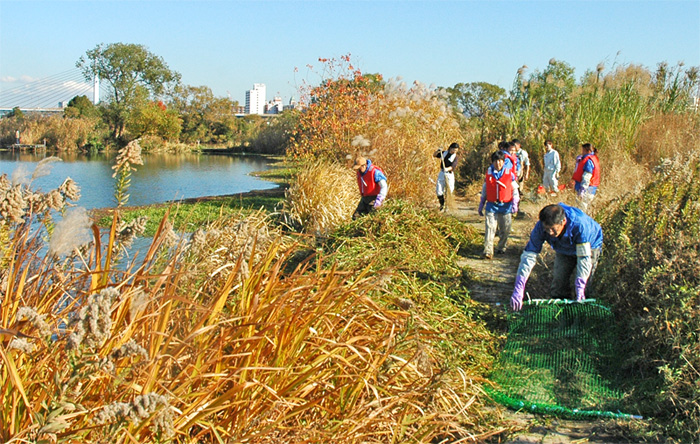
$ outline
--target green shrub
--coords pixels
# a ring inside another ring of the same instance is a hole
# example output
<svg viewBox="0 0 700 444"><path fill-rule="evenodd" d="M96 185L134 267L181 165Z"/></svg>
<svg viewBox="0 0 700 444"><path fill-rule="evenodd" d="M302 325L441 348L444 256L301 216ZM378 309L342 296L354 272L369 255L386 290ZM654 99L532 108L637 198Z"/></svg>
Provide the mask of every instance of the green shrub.
<svg viewBox="0 0 700 444"><path fill-rule="evenodd" d="M700 435L700 283L700 246L697 240L700 233L700 150L696 149L690 153L665 162L656 169L656 176L645 190L602 214L605 237L604 258L597 272L600 297L611 301L623 328L623 340L629 354L623 364L636 383L631 395L643 415L654 419L654 423L665 433L684 442L690 442Z"/></svg>

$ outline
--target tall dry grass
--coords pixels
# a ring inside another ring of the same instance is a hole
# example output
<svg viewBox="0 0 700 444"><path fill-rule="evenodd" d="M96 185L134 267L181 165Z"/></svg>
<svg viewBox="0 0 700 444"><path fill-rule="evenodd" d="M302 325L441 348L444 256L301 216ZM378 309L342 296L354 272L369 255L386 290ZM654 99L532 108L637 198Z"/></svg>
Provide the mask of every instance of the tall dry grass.
<svg viewBox="0 0 700 444"><path fill-rule="evenodd" d="M700 113L670 113L654 115L639 128L633 155L636 162L650 169L654 168L662 159L670 159L679 154L687 153L700 148Z"/></svg>
<svg viewBox="0 0 700 444"><path fill-rule="evenodd" d="M435 201L435 181L440 168L439 159L432 157L436 149L445 150L453 141L464 145L464 139L461 134L457 115L448 104L445 91L417 82L409 86L399 78L387 80L382 91L373 99L370 111L371 121L361 135L370 143L365 149L348 150L365 154L384 169L391 185L390 195L419 204L425 204Z"/></svg>
<svg viewBox="0 0 700 444"><path fill-rule="evenodd" d="M625 372L633 376L630 382L630 401L636 403L636 409L650 421L656 431L668 436L670 442L694 442L700 432L700 390L698 386L700 363L699 319L700 295L700 254L697 239L700 234L700 146L658 164L651 181L642 191L610 204L599 213L605 236L606 259L600 263L597 273L597 290L600 297L611 302L624 333L620 340L626 351L620 363Z"/></svg>
<svg viewBox="0 0 700 444"><path fill-rule="evenodd" d="M289 218L288 223L303 231L326 235L331 230L350 219L357 205L359 198L358 188L354 170L348 168L344 165L327 161L320 160L312 163L305 164L294 177L287 191L284 211Z"/></svg>
<svg viewBox="0 0 700 444"><path fill-rule="evenodd" d="M67 118L62 116L54 115L50 116L26 116L22 119L12 118L6 118L0 119L0 132L3 136L3 141L11 140L14 144L14 135L16 130L20 131L23 144L38 145L46 143L47 148L59 151L76 151L87 145L103 138L106 133L106 129L100 119L96 117Z"/></svg>
<svg viewBox="0 0 700 444"><path fill-rule="evenodd" d="M30 209L14 218L3 212L0 233L9 241L3 252L1 273L0 374L0 436L4 442L307 442L427 442L446 438L472 440L488 435L486 420L475 408L480 398L477 375L463 368L442 372L440 354L434 348L435 326L419 321L411 311L379 302L374 296L384 294L383 283L363 268L340 270L320 256L295 266L297 243L269 225L265 213L256 213L244 219L225 219L173 243L166 214L146 251L128 263L114 253L120 240L118 212L110 229L104 232L86 222L62 224L56 214L49 223ZM53 253L44 254L46 241L52 242L60 230L82 232ZM4 202L17 200L6 186Z"/></svg>

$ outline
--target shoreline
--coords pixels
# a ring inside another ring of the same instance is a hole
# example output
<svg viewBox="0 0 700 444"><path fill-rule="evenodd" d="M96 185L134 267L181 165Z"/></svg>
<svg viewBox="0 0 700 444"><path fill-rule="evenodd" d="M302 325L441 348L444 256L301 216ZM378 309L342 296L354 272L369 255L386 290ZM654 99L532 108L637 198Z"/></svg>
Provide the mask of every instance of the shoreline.
<svg viewBox="0 0 700 444"><path fill-rule="evenodd" d="M182 203L187 204L195 204L203 202L211 202L221 200L236 198L240 199L260 197L277 197L284 198L286 192L289 187L288 183L281 183L275 188L256 190L251 190L246 192L212 196L204 196L167 201L160 203L155 203L146 205L134 206L125 206L118 209L124 212L133 211L141 209L165 207ZM92 220L97 221L115 211L118 207L103 207L87 210Z"/></svg>

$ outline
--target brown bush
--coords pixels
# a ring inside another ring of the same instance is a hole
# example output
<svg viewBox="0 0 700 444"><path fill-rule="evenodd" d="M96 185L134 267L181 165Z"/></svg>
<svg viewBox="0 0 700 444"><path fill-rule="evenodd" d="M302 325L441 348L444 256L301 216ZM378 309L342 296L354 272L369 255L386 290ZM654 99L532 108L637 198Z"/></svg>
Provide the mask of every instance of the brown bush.
<svg viewBox="0 0 700 444"><path fill-rule="evenodd" d="M688 113L680 114L670 113L656 115L647 120L639 129L634 155L637 162L648 167L653 167L663 158L671 158L678 153L686 153L694 149L700 148L700 116L696 113Z"/></svg>

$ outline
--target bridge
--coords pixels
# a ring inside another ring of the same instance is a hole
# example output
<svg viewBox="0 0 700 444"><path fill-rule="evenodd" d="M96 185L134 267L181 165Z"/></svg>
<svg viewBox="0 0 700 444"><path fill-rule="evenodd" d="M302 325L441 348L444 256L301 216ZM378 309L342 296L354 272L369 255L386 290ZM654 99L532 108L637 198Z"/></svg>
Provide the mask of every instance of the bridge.
<svg viewBox="0 0 700 444"><path fill-rule="evenodd" d="M98 104L101 97L107 97L108 87L101 85L98 79L94 79L91 83L86 81L81 71L77 67L46 78L25 83L9 89L2 88L2 83L0 83L0 117L9 113L16 107L24 113L43 114L62 114L69 101L75 97L83 95L92 100L94 104ZM261 114L261 118L276 118L278 114ZM241 118L251 116L237 111L234 116Z"/></svg>
<svg viewBox="0 0 700 444"><path fill-rule="evenodd" d="M88 82L78 68L74 68L45 78L23 83L14 87L0 89L0 116L10 112L15 108L19 108L22 112L47 114L62 113L70 100L75 97L83 95L92 99L95 104L99 103L101 92L103 96L107 92L106 87L102 87L98 79Z"/></svg>

